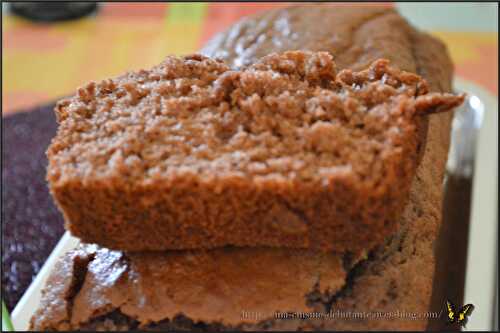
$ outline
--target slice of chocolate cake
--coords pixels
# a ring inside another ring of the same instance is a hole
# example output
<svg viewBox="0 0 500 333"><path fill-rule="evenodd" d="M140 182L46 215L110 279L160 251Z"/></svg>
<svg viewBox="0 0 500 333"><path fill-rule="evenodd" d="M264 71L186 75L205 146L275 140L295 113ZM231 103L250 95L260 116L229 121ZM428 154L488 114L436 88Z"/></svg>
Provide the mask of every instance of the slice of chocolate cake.
<svg viewBox="0 0 500 333"><path fill-rule="evenodd" d="M371 248L395 231L417 164L418 147L422 144L417 128L422 117L435 112L448 111L462 102L462 97L448 94L429 93L426 82L419 76L390 67L387 60L376 60L368 69L357 72L349 70L337 71L331 55L325 52L290 51L265 57L243 70L231 70L221 62L199 55L178 58L170 57L151 70L135 72L80 88L76 96L59 102L56 108L59 124L58 133L48 150L48 176L51 192L65 216L68 230L84 241L122 250L151 250L213 248L226 245L249 246L268 246L357 252Z"/></svg>

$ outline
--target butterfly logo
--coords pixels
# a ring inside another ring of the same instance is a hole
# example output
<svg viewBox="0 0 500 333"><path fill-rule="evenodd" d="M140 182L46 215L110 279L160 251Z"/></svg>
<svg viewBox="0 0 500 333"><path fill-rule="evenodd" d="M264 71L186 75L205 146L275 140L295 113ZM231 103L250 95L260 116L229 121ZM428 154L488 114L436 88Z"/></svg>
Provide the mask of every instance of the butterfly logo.
<svg viewBox="0 0 500 333"><path fill-rule="evenodd" d="M467 304L463 306L457 312L455 305L448 300L447 299L446 304L446 305L448 313L448 323L452 324L453 323L457 323L460 325L465 327L465 325L467 322L468 317L472 312L474 308L474 304Z"/></svg>

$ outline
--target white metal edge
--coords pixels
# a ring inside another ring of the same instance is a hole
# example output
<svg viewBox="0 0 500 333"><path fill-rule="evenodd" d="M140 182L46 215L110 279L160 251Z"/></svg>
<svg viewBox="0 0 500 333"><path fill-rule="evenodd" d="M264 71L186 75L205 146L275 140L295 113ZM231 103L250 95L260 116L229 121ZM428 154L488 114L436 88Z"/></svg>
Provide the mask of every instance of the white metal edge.
<svg viewBox="0 0 500 333"><path fill-rule="evenodd" d="M498 171L498 100L484 89L473 83L463 80L456 80L456 86L463 90L479 97L485 106L483 125L479 133L474 170L474 176L472 194L471 221L469 235L464 303L473 303L475 308L469 318L465 331L492 330L494 319L499 314L495 310L495 297L498 291L497 278L497 264L498 246L497 233L498 223L497 219Z"/></svg>

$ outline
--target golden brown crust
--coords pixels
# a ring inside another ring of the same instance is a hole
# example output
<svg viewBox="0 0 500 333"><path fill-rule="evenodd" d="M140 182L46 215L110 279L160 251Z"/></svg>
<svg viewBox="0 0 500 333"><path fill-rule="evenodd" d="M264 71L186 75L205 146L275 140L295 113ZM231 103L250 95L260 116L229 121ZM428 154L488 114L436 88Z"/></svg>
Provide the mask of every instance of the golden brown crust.
<svg viewBox="0 0 500 333"><path fill-rule="evenodd" d="M38 309L30 320L30 329L43 330L56 330L63 331L71 329L69 319L72 315L73 303L74 299L78 293L85 279L85 275L87 271L88 264L94 259L96 246L89 246L84 250L78 249L68 252L56 262L44 288L41 293L41 302Z"/></svg>
<svg viewBox="0 0 500 333"><path fill-rule="evenodd" d="M82 245L62 258L44 290L43 305L32 318L32 328L37 330L52 329L72 329L85 327L97 317L117 311L137 321L142 327L181 315L208 323L218 323L230 327L245 324L254 324L273 316L277 308L286 311L310 311L310 305L305 303L309 294L316 293L326 298L340 290L345 283L346 275L341 258L333 254L323 254L305 250L260 248L224 248L220 249L176 252L125 253L89 245ZM89 258L83 270L78 273L74 267L78 265L75 261L81 257ZM261 316L241 316L244 312L259 311ZM68 286L76 278L83 280L80 284ZM52 308L59 304L57 311Z"/></svg>

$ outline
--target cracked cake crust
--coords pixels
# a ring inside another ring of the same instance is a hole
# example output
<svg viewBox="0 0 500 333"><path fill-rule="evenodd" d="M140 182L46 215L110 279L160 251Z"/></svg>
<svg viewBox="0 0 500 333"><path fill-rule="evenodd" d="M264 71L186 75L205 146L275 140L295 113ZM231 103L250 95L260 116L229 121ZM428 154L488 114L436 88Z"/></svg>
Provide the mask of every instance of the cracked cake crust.
<svg viewBox="0 0 500 333"><path fill-rule="evenodd" d="M346 277L346 271L355 261L343 262L341 256L294 249L247 248L225 248L208 250L137 253L126 253L84 244L66 254L61 260L43 292L42 305L32 320L32 328L38 330L57 329L88 329L101 320L97 318L118 313L136 324L136 328L147 328L180 316L223 327L252 326L270 318L278 308L287 311L309 311L314 304L319 305L343 287ZM250 313L259 312L259 315L241 315L245 312Z"/></svg>

